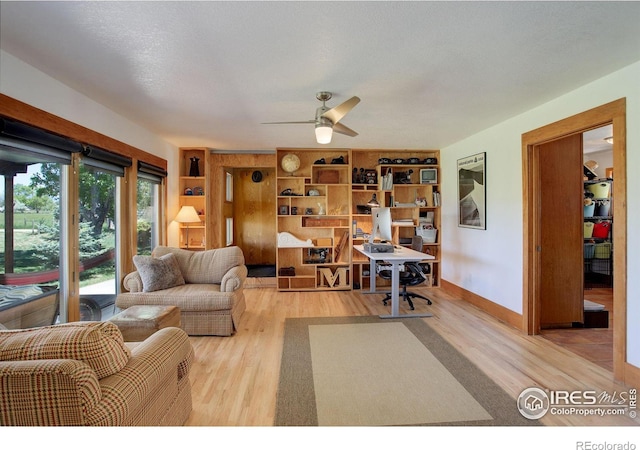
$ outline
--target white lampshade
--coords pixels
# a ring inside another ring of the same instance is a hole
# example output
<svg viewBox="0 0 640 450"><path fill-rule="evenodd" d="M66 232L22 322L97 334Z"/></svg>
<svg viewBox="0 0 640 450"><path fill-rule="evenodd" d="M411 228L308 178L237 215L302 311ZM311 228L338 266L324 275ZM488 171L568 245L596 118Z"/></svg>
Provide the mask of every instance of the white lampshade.
<svg viewBox="0 0 640 450"><path fill-rule="evenodd" d="M193 206L182 206L182 207L178 214L174 220L180 223L192 223L201 222L200 218L197 212Z"/></svg>
<svg viewBox="0 0 640 450"><path fill-rule="evenodd" d="M317 139L317 143L322 144L327 144L331 142L332 134L332 127L324 124L318 124L315 129L316 139Z"/></svg>

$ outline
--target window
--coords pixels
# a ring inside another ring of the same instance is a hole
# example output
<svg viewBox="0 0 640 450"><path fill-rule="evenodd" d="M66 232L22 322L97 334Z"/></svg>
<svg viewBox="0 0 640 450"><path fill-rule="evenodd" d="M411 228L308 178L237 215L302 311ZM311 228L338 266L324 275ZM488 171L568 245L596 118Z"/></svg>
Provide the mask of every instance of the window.
<svg viewBox="0 0 640 450"><path fill-rule="evenodd" d="M230 246L233 245L234 239L234 232L233 217L227 217L226 220L226 246Z"/></svg>
<svg viewBox="0 0 640 450"><path fill-rule="evenodd" d="M163 181L167 174L164 170L143 162L138 162L137 199L137 207L136 214L137 222L136 226L137 230L137 254L142 255L150 255L153 249L160 244L160 237L161 233L160 222L161 215L160 200L160 194Z"/></svg>
<svg viewBox="0 0 640 450"><path fill-rule="evenodd" d="M79 201L79 235L80 281L80 320L103 320L102 309L107 313L112 312L116 294L116 234L118 221L116 217L116 174L95 168L83 161L80 172Z"/></svg>
<svg viewBox="0 0 640 450"><path fill-rule="evenodd" d="M233 176L230 172L226 172L226 184L225 199L228 203L233 201Z"/></svg>
<svg viewBox="0 0 640 450"><path fill-rule="evenodd" d="M148 180L140 178L137 181L137 254L142 255L151 255L152 250L158 245L159 241L158 205L159 191L159 185Z"/></svg>
<svg viewBox="0 0 640 450"><path fill-rule="evenodd" d="M123 191L134 188L121 180L133 160L116 153L89 146L25 124L0 117L0 323L11 329L50 325L80 315L80 320L106 320L112 315L121 277L116 270L124 264L119 260L122 226L118 211L133 205L119 205L120 199L133 198L133 193ZM161 241L162 186L166 170L140 162L138 166L138 225L148 233L140 233L138 253L148 252ZM79 293L68 284L75 277L80 279ZM69 304L79 298L79 311L69 311ZM79 236L79 250L71 241L77 232Z"/></svg>
<svg viewBox="0 0 640 450"><path fill-rule="evenodd" d="M0 257L3 272L0 276L0 323L10 329L36 327L50 325L56 322L59 308L60 294L65 266L61 264L63 244L62 233L66 229L62 219L64 215L62 198L64 191L61 180L71 159L70 154L62 154L57 157L54 153L38 152L39 148L35 143L32 151L2 136L0 140L0 200L1 204L0 221Z"/></svg>
<svg viewBox="0 0 640 450"><path fill-rule="evenodd" d="M79 218L80 300L80 320L98 320L105 319L113 315L119 277L116 269L117 249L119 220L116 213L118 198L117 178L124 176L124 168L131 165L131 160L97 148L86 146L83 150L83 156L81 161L79 181Z"/></svg>

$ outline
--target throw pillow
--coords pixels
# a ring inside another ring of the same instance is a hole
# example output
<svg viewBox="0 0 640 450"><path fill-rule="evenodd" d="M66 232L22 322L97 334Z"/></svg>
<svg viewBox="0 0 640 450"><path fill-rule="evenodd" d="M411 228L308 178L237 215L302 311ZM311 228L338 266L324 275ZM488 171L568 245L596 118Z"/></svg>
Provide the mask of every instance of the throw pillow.
<svg viewBox="0 0 640 450"><path fill-rule="evenodd" d="M54 325L46 327L4 331L0 332L0 361L17 361L55 359L70 359L82 361L89 365L100 379L116 373L125 367L131 355L130 350L126 347L121 333L117 326L111 322L74 322L70 323Z"/></svg>
<svg viewBox="0 0 640 450"><path fill-rule="evenodd" d="M179 267L177 260L173 254L168 254L157 258L150 256L134 255L133 261L140 275L143 285L143 292L151 292L166 289L177 286L184 285L185 281Z"/></svg>

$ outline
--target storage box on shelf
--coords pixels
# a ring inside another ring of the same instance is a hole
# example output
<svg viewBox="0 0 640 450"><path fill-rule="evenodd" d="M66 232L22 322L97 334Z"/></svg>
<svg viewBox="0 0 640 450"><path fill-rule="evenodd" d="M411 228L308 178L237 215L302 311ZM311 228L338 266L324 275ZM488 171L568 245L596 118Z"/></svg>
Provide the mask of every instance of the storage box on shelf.
<svg viewBox="0 0 640 450"><path fill-rule="evenodd" d="M277 149L277 156L277 225L278 237L277 260L277 285L280 290L314 290L318 289L339 290L351 289L350 275L351 267L351 246L349 232L351 228L350 205L350 170L348 150L289 149Z"/></svg>
<svg viewBox="0 0 640 450"><path fill-rule="evenodd" d="M208 191L207 182L207 160L208 150L204 148L181 148L180 152L179 187L180 191L179 200L179 207L186 206L193 206L200 217L200 223L186 223L180 224L179 244L181 248L193 250L206 249L206 218Z"/></svg>

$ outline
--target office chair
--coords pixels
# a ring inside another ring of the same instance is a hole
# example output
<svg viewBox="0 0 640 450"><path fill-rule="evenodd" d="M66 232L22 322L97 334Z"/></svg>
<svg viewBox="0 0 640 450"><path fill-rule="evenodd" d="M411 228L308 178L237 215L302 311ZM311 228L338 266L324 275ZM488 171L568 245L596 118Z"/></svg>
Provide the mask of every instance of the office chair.
<svg viewBox="0 0 640 450"><path fill-rule="evenodd" d="M430 266L427 264L421 264L418 262L408 262L404 264L405 270L400 273L399 282L402 287L402 296L403 300L407 301L411 310L415 309L411 298L420 298L426 300L429 306L433 303L430 299L419 294L407 291L407 286L415 286L420 284L427 280L427 276L430 272ZM412 236L411 249L422 252L423 248L423 241L421 236ZM390 280L392 276L391 270L380 270L379 275L381 278ZM391 293L387 293L382 303L386 306L387 302L391 300Z"/></svg>

